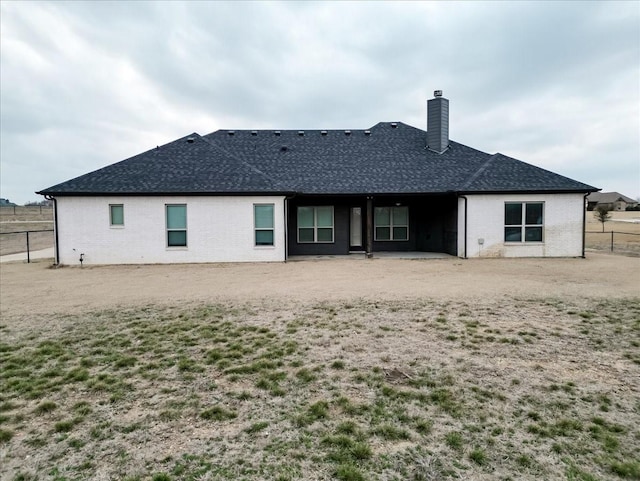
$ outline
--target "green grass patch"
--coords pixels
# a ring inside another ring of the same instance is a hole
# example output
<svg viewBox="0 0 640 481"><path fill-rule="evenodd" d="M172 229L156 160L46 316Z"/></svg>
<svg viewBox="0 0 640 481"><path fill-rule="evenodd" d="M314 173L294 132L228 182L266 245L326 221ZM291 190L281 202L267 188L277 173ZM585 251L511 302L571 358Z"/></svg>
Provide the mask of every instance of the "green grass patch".
<svg viewBox="0 0 640 481"><path fill-rule="evenodd" d="M58 406L55 402L49 401L45 401L38 404L34 410L34 413L40 415L50 413L54 411Z"/></svg>
<svg viewBox="0 0 640 481"><path fill-rule="evenodd" d="M235 411L229 410L221 406L213 406L205 410L200 413L200 417L207 420L212 421L222 421L234 419L237 417L237 413Z"/></svg>
<svg viewBox="0 0 640 481"><path fill-rule="evenodd" d="M340 481L367 481L365 477L359 468L352 464L342 464L336 468L335 473L335 477Z"/></svg>
<svg viewBox="0 0 640 481"><path fill-rule="evenodd" d="M244 431L250 434L254 434L264 430L268 427L269 427L270 423L266 421L262 421L253 424Z"/></svg>
<svg viewBox="0 0 640 481"><path fill-rule="evenodd" d="M0 429L0 442L4 443L10 441L14 434L12 431L5 429Z"/></svg>
<svg viewBox="0 0 640 481"><path fill-rule="evenodd" d="M627 479L632 479L636 480L640 479L640 460L629 460L631 461L619 462L612 462L610 465L610 471L620 477Z"/></svg>

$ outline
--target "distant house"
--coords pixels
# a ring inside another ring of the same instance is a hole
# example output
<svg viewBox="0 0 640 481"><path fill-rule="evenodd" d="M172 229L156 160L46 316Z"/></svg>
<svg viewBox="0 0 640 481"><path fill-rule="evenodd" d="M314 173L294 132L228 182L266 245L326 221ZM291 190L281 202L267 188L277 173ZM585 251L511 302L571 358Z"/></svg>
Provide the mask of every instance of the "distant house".
<svg viewBox="0 0 640 481"><path fill-rule="evenodd" d="M16 206L16 204L4 198L0 198L0 206Z"/></svg>
<svg viewBox="0 0 640 481"><path fill-rule="evenodd" d="M637 207L638 202L617 192L592 192L587 198L587 209L591 211L600 206L612 211L625 211L629 207Z"/></svg>
<svg viewBox="0 0 640 481"><path fill-rule="evenodd" d="M56 255L58 263L77 264L81 252L86 264L282 261L297 255L346 255L357 251L374 257L378 252L405 251L441 252L461 257L563 257L584 255L585 196L598 189L504 155L482 152L449 139L449 101L439 93L428 102L427 132L400 122L381 122L365 130L221 130L202 136L195 133L109 166L37 192L55 201Z"/></svg>

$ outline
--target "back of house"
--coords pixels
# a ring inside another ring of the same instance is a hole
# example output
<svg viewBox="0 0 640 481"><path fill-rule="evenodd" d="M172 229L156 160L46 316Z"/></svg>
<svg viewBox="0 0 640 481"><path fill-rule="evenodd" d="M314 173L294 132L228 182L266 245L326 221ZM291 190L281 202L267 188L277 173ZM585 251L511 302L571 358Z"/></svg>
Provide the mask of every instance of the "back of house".
<svg viewBox="0 0 640 481"><path fill-rule="evenodd" d="M398 122L381 122L366 130L221 130L205 135L194 133L130 158L38 192L55 201L56 263L65 264L89 263L96 264L283 261L296 255L346 255L359 252L370 257L382 252L438 252L460 257L584 257L585 197L596 188L498 153L488 154L449 139L449 101L438 92L428 103L427 131Z"/></svg>

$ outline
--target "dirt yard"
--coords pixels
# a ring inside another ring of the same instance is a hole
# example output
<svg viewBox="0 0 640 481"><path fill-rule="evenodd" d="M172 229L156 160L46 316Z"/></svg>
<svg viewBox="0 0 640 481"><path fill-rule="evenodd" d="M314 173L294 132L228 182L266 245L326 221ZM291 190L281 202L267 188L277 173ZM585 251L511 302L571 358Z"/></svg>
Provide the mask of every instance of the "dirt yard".
<svg viewBox="0 0 640 481"><path fill-rule="evenodd" d="M228 300L243 301L276 299L280 302L306 303L314 301L364 299L370 300L433 299L472 302L508 298L614 298L640 295L640 259L594 253L583 259L499 259L467 260L456 259L420 260L382 259L327 260L266 264L261 263L129 266L114 266L54 269L45 262L30 264L5 264L1 270L2 284L0 312L4 315L29 313L37 314L66 313L151 303L169 304Z"/></svg>
<svg viewBox="0 0 640 481"><path fill-rule="evenodd" d="M0 266L0 480L104 480L415 480L551 480L640 479L640 258L591 253L584 259L401 260L397 259L305 261L282 264L250 264L52 268L46 262Z"/></svg>

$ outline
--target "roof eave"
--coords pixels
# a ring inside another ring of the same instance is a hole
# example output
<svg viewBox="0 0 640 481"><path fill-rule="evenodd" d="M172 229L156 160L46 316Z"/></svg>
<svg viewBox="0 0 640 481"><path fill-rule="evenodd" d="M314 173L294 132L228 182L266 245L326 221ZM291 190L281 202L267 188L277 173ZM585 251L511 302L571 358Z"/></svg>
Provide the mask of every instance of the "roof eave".
<svg viewBox="0 0 640 481"><path fill-rule="evenodd" d="M183 192L169 191L147 192L129 192L125 191L121 192L88 192L40 191L35 194L56 197L94 197L98 196L113 197L126 196L139 197L150 196L148 197L171 196L227 196L288 196L295 195L295 192L289 191L240 191L218 192Z"/></svg>
<svg viewBox="0 0 640 481"><path fill-rule="evenodd" d="M580 189L521 189L499 190L467 190L455 191L459 195L477 195L490 194L492 195L501 194L509 195L520 194L586 194L599 191L600 189L593 187Z"/></svg>

